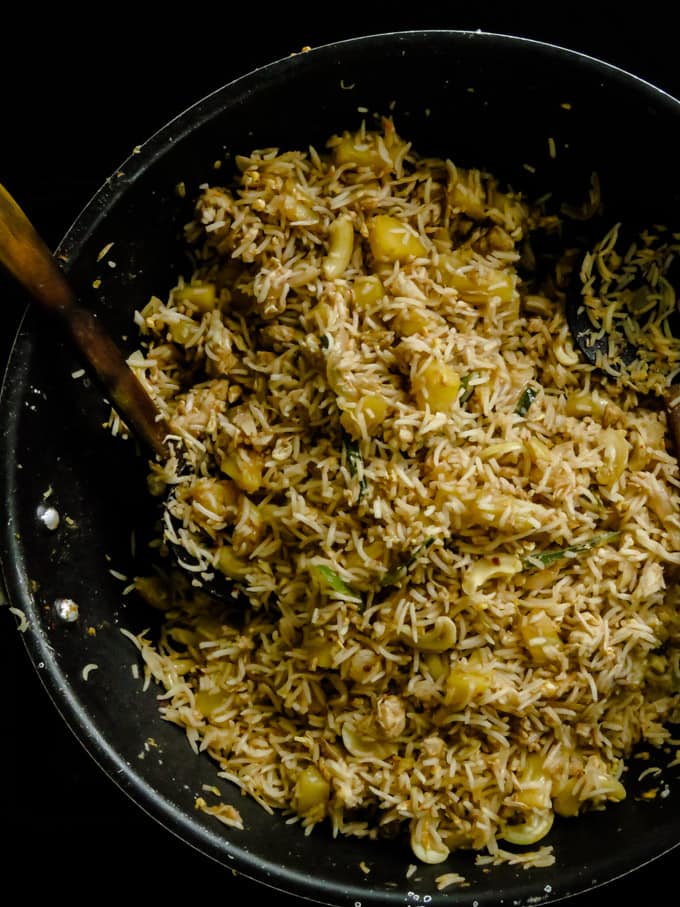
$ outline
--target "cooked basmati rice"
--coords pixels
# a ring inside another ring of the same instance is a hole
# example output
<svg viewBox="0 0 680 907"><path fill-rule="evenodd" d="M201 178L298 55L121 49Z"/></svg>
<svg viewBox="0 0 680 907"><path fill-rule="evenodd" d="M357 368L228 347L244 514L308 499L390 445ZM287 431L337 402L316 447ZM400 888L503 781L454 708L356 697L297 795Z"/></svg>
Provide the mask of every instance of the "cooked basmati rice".
<svg viewBox="0 0 680 907"><path fill-rule="evenodd" d="M142 345L129 361L180 441L177 456L151 467L150 486L156 494L175 487L164 542L185 544L196 561L196 576L224 572L250 600L249 608L218 602L172 571L136 580L142 597L165 612L160 640L137 637L146 670L163 688L161 715L184 728L193 749L211 754L220 772L269 811L279 810L310 832L324 822L334 834L371 838L407 831L417 860L440 864L456 849L471 849L483 860L551 864L548 834L556 816L572 816L624 798L625 760L640 740L656 746L670 739L666 725L679 717L678 595L669 578L680 562L680 502L677 460L666 450L664 411L646 408L634 389L582 362L570 339L559 285L536 286L530 271L533 232L559 230L559 222L482 172L419 156L386 119L380 127L334 136L323 151L262 149L237 159L239 175L234 187L203 186L186 236L196 264L193 276L136 314ZM202 805L225 823L240 826L233 809Z"/></svg>

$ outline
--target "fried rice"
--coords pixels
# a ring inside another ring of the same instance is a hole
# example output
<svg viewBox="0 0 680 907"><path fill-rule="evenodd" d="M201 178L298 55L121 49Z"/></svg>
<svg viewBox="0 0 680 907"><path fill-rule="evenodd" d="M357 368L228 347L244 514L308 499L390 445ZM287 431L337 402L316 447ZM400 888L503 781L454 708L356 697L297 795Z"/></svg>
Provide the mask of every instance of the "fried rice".
<svg viewBox="0 0 680 907"><path fill-rule="evenodd" d="M416 859L437 864L461 848L484 858L552 862L548 835L554 822L621 801L626 795L626 762L636 744L663 745L679 715L680 631L674 575L680 562L680 498L677 460L667 445L665 410L579 356L567 328L559 263L547 278L537 265L535 236L560 236L561 219L481 171L420 154L386 120L333 136L322 150L260 149L237 159L234 184L202 187L186 235L193 275L136 314L141 344L129 361L171 427L175 455L151 466L149 485L157 495L172 490L158 550L158 573L136 579L136 591L163 612L160 638L136 636L149 678L161 685L160 713L184 729L192 747L213 757L218 775L305 828L369 839L407 834ZM229 578L241 598L218 601L200 587L215 574ZM162 566L168 545L184 547L195 581ZM235 807L200 803L229 826L242 824Z"/></svg>

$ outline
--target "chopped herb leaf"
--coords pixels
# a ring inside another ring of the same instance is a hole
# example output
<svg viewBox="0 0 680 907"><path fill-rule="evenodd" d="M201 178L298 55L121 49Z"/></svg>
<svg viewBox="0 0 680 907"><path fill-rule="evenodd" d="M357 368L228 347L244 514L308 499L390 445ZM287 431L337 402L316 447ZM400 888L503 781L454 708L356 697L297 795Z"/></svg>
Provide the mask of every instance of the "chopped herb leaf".
<svg viewBox="0 0 680 907"><path fill-rule="evenodd" d="M352 475L358 477L359 481L359 489L358 502L360 502L367 490L367 483L363 474L363 461L357 442L345 434L343 437L343 444L347 458L349 468Z"/></svg>
<svg viewBox="0 0 680 907"><path fill-rule="evenodd" d="M348 597L357 602L361 601L361 596L352 589L340 576L337 572L325 565L320 564L316 564L313 568L321 580L331 589Z"/></svg>
<svg viewBox="0 0 680 907"><path fill-rule="evenodd" d="M412 554L403 562L392 569L386 572L381 581L381 586L386 586L395 585L403 579L409 569L415 562L423 551L427 549L436 540L433 538L428 538L414 550Z"/></svg>
<svg viewBox="0 0 680 907"><path fill-rule="evenodd" d="M525 416L536 397L538 392L537 389L531 386L527 386L521 395L515 410L516 414L521 416Z"/></svg>
<svg viewBox="0 0 680 907"><path fill-rule="evenodd" d="M321 348L325 350L329 348L330 344L330 342L329 338L326 334L322 334L320 338L320 342Z"/></svg>
<svg viewBox="0 0 680 907"><path fill-rule="evenodd" d="M593 537L589 540L581 544L570 546L560 549L549 550L529 555L523 559L523 568L540 567L548 566L558 560L591 550L598 546L612 541L620 535L620 531L611 531Z"/></svg>
<svg viewBox="0 0 680 907"><path fill-rule="evenodd" d="M479 373L475 371L461 377L460 382L459 402L461 405L467 402L467 401L471 396L474 391L474 386L470 386L470 383L473 378L477 377Z"/></svg>

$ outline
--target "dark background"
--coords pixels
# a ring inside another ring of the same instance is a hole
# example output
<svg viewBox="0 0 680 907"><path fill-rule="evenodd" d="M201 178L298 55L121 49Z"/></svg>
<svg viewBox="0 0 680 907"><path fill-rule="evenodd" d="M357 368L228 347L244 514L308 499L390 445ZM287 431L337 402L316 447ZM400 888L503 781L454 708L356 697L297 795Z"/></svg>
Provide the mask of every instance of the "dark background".
<svg viewBox="0 0 680 907"><path fill-rule="evenodd" d="M576 49L624 68L680 97L680 54L670 4L613 4L486 4L472 13L454 2L416 15L398 15L384 2L374 14L370 4L336 3L291 4L278 13L252 4L199 5L163 6L145 16L145 8L102 7L77 15L61 7L57 13L17 13L13 25L3 23L4 52L0 58L0 180L22 205L50 246L54 248L88 199L134 148L186 107L236 77L298 50L362 34L417 28L474 29L520 35ZM282 907L300 903L242 879L190 849L147 816L108 780L76 741L51 704L27 657L9 609L0 607L0 672L4 717L0 731L0 824L7 837L0 847L1 891L16 882L25 890L22 896L64 896L77 903L125 892L136 902L149 895L162 903L180 893L232 902L264 897ZM600 889L568 901L576 907L597 907L651 901L662 907L679 904L675 852ZM0 357L3 367L22 308L6 282L1 281Z"/></svg>

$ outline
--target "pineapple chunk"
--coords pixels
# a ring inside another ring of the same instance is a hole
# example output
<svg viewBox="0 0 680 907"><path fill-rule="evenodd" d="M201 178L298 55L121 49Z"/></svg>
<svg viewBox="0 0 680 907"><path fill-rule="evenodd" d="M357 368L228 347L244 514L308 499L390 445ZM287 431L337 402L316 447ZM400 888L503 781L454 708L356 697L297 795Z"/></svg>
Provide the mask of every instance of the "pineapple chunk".
<svg viewBox="0 0 680 907"><path fill-rule="evenodd" d="M215 519L222 519L229 515L235 516L235 509L239 502L241 495L235 483L230 480L220 481L203 477L194 483L190 490L191 498L205 511L213 514Z"/></svg>
<svg viewBox="0 0 680 907"><path fill-rule="evenodd" d="M188 303L199 311L204 312L210 311L216 307L218 300L214 284L209 283L203 284L196 283L187 285L183 287L175 289L172 294L173 302L178 305L184 303Z"/></svg>
<svg viewBox="0 0 680 907"><path fill-rule="evenodd" d="M358 133L354 134L345 132L334 148L333 154L336 165L341 166L345 164L354 164L360 167L367 167L379 173L392 167L392 161L381 154L381 150L375 137Z"/></svg>
<svg viewBox="0 0 680 907"><path fill-rule="evenodd" d="M448 657L444 657L441 653L431 652L425 652L422 659L433 679L437 681L443 677L447 669Z"/></svg>
<svg viewBox="0 0 680 907"><path fill-rule="evenodd" d="M171 340L181 346L185 346L189 344L196 335L198 327L197 323L187 316L184 316L178 313L174 313L176 317L168 322L168 329Z"/></svg>
<svg viewBox="0 0 680 907"><path fill-rule="evenodd" d="M462 298L472 302L477 302L493 297L498 297L503 302L510 302L516 299L517 293L514 274L509 271L500 270L490 266L481 260L474 260L474 254L471 249L462 248L453 252L440 255L439 260L442 283L458 291Z"/></svg>
<svg viewBox="0 0 680 907"><path fill-rule="evenodd" d="M522 619L520 626L520 632L526 646L535 662L540 664L549 662L559 655L562 649L562 644L555 621L544 611L538 611L533 614L529 615Z"/></svg>
<svg viewBox="0 0 680 907"><path fill-rule="evenodd" d="M346 432L356 440L364 435L364 426L367 435L373 436L381 426L387 413L388 405L384 397L376 394L369 394L360 399L353 409L344 411L340 418L341 423Z"/></svg>
<svg viewBox="0 0 680 907"><path fill-rule="evenodd" d="M480 672L463 668L453 668L447 676L444 698L445 705L459 710L466 707L474 700L480 697L490 686L489 678Z"/></svg>
<svg viewBox="0 0 680 907"><path fill-rule="evenodd" d="M427 406L433 412L450 412L458 398L460 387L460 376L452 367L443 362L432 360L413 377L413 388L418 405L423 411Z"/></svg>
<svg viewBox="0 0 680 907"><path fill-rule="evenodd" d="M248 493L256 492L260 487L262 482L263 461L261 455L254 451L239 448L233 452L226 454L221 458L220 469L233 480L239 488Z"/></svg>
<svg viewBox="0 0 680 907"><path fill-rule="evenodd" d="M430 332L438 329L447 327L445 320L438 313L422 306L408 306L398 313L393 320L393 325L398 334L402 336L410 336L416 334L426 335Z"/></svg>
<svg viewBox="0 0 680 907"><path fill-rule="evenodd" d="M362 308L367 308L374 304L383 298L385 294L384 288L380 278L376 275L359 276L354 282L354 297L356 305Z"/></svg>
<svg viewBox="0 0 680 907"><path fill-rule="evenodd" d="M395 217L388 215L377 215L369 223L368 227L370 248L375 260L389 262L406 262L414 258L425 255L426 249L421 239L412 227Z"/></svg>
<svg viewBox="0 0 680 907"><path fill-rule="evenodd" d="M318 219L309 204L297 198L291 194L287 194L283 203L283 210L289 221L296 222L314 222Z"/></svg>
<svg viewBox="0 0 680 907"><path fill-rule="evenodd" d="M214 691L210 690L199 690L195 695L195 707L206 719L218 708L225 703L225 693L219 690Z"/></svg>
<svg viewBox="0 0 680 907"><path fill-rule="evenodd" d="M450 202L453 208L458 210L476 220L480 220L485 216L486 208L483 188L475 171L467 173L459 169L459 180L450 187ZM463 182L464 177L468 182Z"/></svg>
<svg viewBox="0 0 680 907"><path fill-rule="evenodd" d="M330 795L330 785L316 766L310 765L301 772L296 781L294 799L295 807L298 813L305 814L313 810L324 810Z"/></svg>

